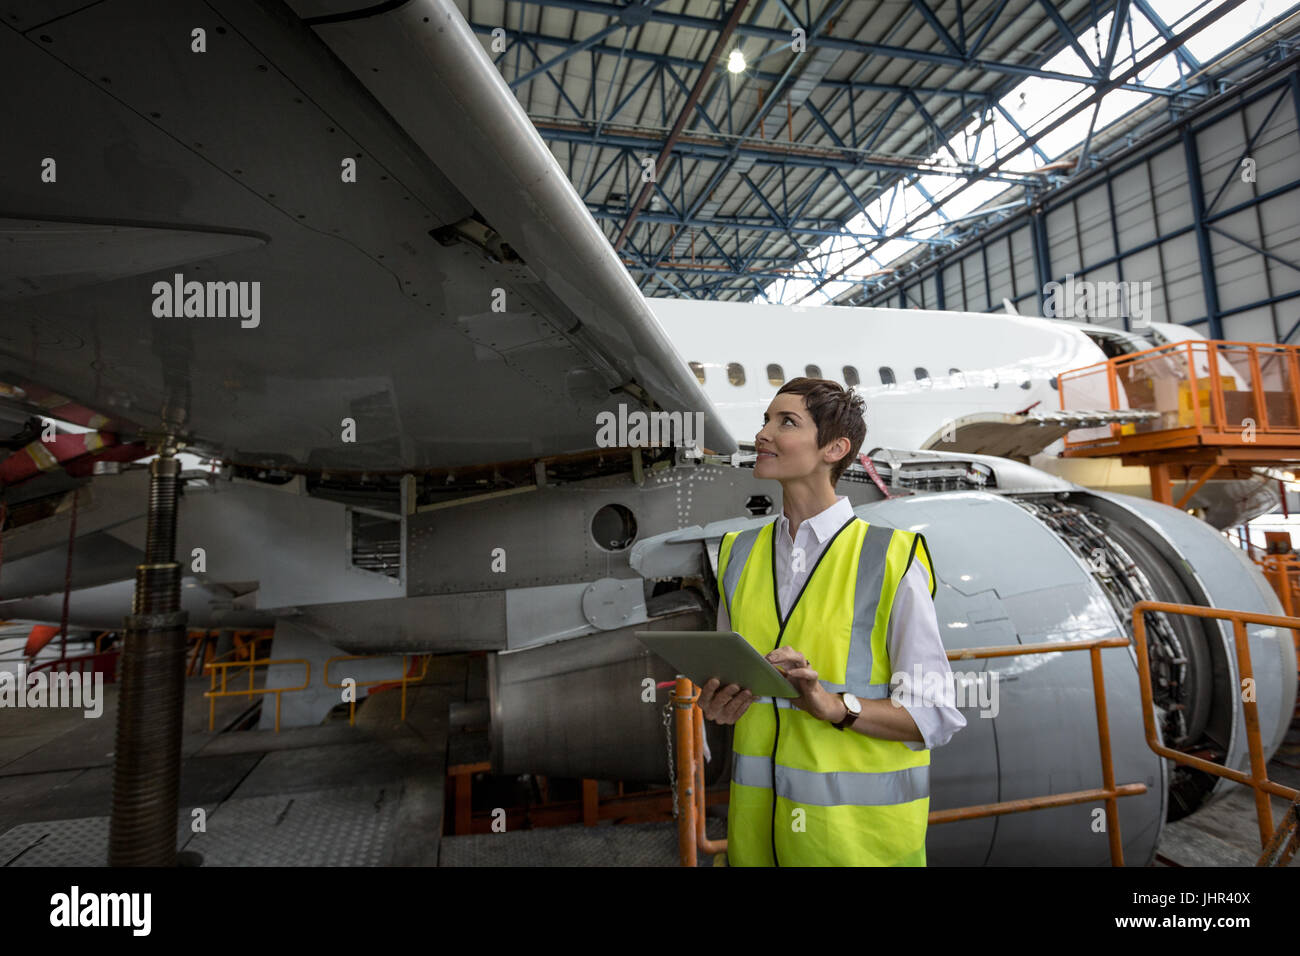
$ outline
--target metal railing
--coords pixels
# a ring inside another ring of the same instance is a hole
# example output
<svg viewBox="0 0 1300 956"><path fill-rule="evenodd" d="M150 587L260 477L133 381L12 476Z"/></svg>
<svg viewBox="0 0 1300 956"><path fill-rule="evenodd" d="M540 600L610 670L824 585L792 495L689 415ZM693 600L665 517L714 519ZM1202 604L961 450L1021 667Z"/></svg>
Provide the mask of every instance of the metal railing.
<svg viewBox="0 0 1300 956"><path fill-rule="evenodd" d="M1147 787L1142 783L1115 784L1101 656L1102 648L1129 646L1128 638L1108 638L1073 642L1025 646L1017 645L980 647L947 651L948 660L967 660L1087 650L1090 654L1103 784L1097 788L929 812L929 825L1098 801L1104 802L1112 866L1124 866L1117 798L1145 794ZM697 851L709 853L724 852L727 841L711 842L704 838L704 815L695 804L704 800L702 756L696 751L696 742L702 739L702 713L696 704L699 692L688 679L681 678L673 697L676 724L679 858L682 866L696 866ZM690 717L692 709L698 712L698 719Z"/></svg>
<svg viewBox="0 0 1300 956"><path fill-rule="evenodd" d="M237 659L245 656L256 657L258 644L273 639L273 631L266 629L232 628L219 628L215 629L191 629L188 634L188 638L193 644L186 670L187 676L193 676L203 672L208 664L222 663L226 658ZM228 631L232 634L232 649L209 659L206 655L219 639L221 634ZM252 634L251 640L246 638Z"/></svg>
<svg viewBox="0 0 1300 956"><path fill-rule="evenodd" d="M1102 648L1135 645L1145 740L1153 753L1187 766L1233 780L1253 789L1262 850L1256 864L1285 866L1300 847L1300 791L1269 780L1260 737L1258 706L1253 693L1242 695L1251 770L1248 774L1166 747L1157 739L1151 674L1146 639L1145 612L1172 613L1232 621L1238 676L1246 688L1256 686L1245 624L1253 623L1293 630L1300 629L1300 618L1142 600L1132 607L1134 639L1112 638L1028 646L1014 645L948 650L949 661L1089 650L1103 782L1100 788L929 812L930 825L1102 800L1105 806L1111 865L1124 866L1117 798L1146 793L1145 784L1115 784L1101 655ZM726 841L708 841L705 835L702 745L704 716L697 704L699 692L689 679L679 678L672 700L675 717L679 860L682 866L697 866L697 852L712 853L726 852ZM1292 801L1279 828L1275 830L1268 793Z"/></svg>
<svg viewBox="0 0 1300 956"><path fill-rule="evenodd" d="M1114 444L1122 439L1158 432L1152 447L1183 443L1300 445L1300 346L1219 340L1188 340L1154 347L1062 373L1058 380L1061 408L1141 409L1159 413L1149 421L1074 430L1065 437L1065 450ZM1242 434L1246 421L1254 423L1248 438Z"/></svg>
<svg viewBox="0 0 1300 956"><path fill-rule="evenodd" d="M430 662L430 655L412 655L402 654L402 676L398 678L384 678L366 681L353 681L353 689L385 684L401 684L401 720L406 721L407 684L421 682L427 674ZM355 660L375 660L393 655L338 655L327 659L325 665L323 683L331 688L343 689L345 684L331 682L329 675L330 665L336 661ZM422 666L419 675L411 675L408 660L413 658L422 658ZM349 725L354 726L357 696L354 692L351 698L349 712Z"/></svg>
<svg viewBox="0 0 1300 956"><path fill-rule="evenodd" d="M280 730L281 700L282 694L306 689L311 683L311 663L305 659L253 659L246 661L234 661L209 663L204 668L212 674L212 686L204 695L210 700L209 721L209 731L214 731L216 702L218 698L275 694L276 707L275 718L275 732ZM302 664L305 669L304 681L301 685L275 688L254 687L254 668L273 664ZM248 669L248 687L229 691L227 683L230 669L240 667ZM217 690L218 671L220 671L221 689Z"/></svg>
<svg viewBox="0 0 1300 956"><path fill-rule="evenodd" d="M1255 684L1246 627L1250 623L1293 629L1300 626L1298 618L1163 602L1141 601L1133 606L1133 629L1138 663L1145 735L1148 745L1155 753L1181 764L1253 787L1261 847L1265 850L1256 865L1265 863L1274 833L1274 825L1268 794L1273 794L1295 802L1300 799L1300 791L1283 786L1268 778L1259 729L1258 705L1253 692ZM1248 774L1163 746L1157 739L1144 615L1146 611L1228 620L1233 622L1233 641L1238 669L1238 680L1252 692L1241 694L1252 773ZM1288 816L1292 830L1291 853L1295 848L1295 818L1293 813Z"/></svg>

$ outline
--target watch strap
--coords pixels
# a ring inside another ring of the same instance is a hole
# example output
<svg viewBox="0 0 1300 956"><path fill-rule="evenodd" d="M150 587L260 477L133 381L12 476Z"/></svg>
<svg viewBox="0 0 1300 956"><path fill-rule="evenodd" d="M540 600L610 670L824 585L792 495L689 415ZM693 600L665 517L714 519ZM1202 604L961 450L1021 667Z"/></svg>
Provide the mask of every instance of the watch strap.
<svg viewBox="0 0 1300 956"><path fill-rule="evenodd" d="M856 720L860 713L856 714L851 710L843 700L843 695L839 694L842 703L845 703L846 714L845 717L833 725L836 729L843 730L852 725Z"/></svg>

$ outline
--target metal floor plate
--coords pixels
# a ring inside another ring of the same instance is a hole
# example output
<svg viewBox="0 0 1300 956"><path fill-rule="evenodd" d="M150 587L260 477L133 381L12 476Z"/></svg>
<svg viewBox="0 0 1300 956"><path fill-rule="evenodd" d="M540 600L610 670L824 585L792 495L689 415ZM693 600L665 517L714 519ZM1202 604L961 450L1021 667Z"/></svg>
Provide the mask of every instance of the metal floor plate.
<svg viewBox="0 0 1300 956"><path fill-rule="evenodd" d="M375 866L385 864L392 853L401 784L382 786L362 786L229 800L216 808L206 806L206 832L193 833L191 810L181 814L178 820L178 848L201 853L204 866ZM0 835L0 866L106 866L110 817L101 816L22 824Z"/></svg>
<svg viewBox="0 0 1300 956"><path fill-rule="evenodd" d="M392 853L401 783L380 786L370 785L229 800L207 818L207 832L194 834L184 848L202 854L204 866L374 866L383 864Z"/></svg>
<svg viewBox="0 0 1300 956"><path fill-rule="evenodd" d="M442 837L439 858L439 866L679 866L676 823L652 823L587 826L581 824L497 833ZM710 817L706 826L710 839L726 838L726 820ZM711 865L713 857L701 854L698 863L703 866Z"/></svg>
<svg viewBox="0 0 1300 956"><path fill-rule="evenodd" d="M86 867L105 866L107 862L110 817L96 816L22 824L11 828L0 836L0 867ZM191 809L178 814L177 834L178 846L191 836ZM213 808L209 806L203 809L210 815Z"/></svg>

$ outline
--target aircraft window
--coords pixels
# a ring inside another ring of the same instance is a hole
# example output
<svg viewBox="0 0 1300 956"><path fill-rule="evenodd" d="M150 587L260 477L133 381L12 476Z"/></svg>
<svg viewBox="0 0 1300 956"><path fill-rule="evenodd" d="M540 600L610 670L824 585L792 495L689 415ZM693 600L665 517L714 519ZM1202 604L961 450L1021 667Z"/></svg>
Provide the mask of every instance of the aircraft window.
<svg viewBox="0 0 1300 956"><path fill-rule="evenodd" d="M915 380L919 381L930 378L928 372L924 367L915 367L914 372Z"/></svg>
<svg viewBox="0 0 1300 956"><path fill-rule="evenodd" d="M729 363L728 368L728 378L731 384L735 386L743 386L745 383L745 375L743 367L740 363Z"/></svg>
<svg viewBox="0 0 1300 956"><path fill-rule="evenodd" d="M779 364L769 364L767 367L767 375L769 383L774 386L778 386L783 385L785 381L782 368Z"/></svg>
<svg viewBox="0 0 1300 956"><path fill-rule="evenodd" d="M844 379L846 386L853 387L857 386L860 382L859 376L855 367L846 365L843 368Z"/></svg>
<svg viewBox="0 0 1300 956"><path fill-rule="evenodd" d="M891 367L879 367L879 374L881 383L885 385L891 385L896 383L895 375Z"/></svg>
<svg viewBox="0 0 1300 956"><path fill-rule="evenodd" d="M822 374L819 366L810 364L805 367L805 376L812 378L821 378Z"/></svg>
<svg viewBox="0 0 1300 956"><path fill-rule="evenodd" d="M960 374L961 370L957 368L949 368L949 374Z"/></svg>
<svg viewBox="0 0 1300 956"><path fill-rule="evenodd" d="M698 362L688 362L689 366L701 385L705 385L705 372L702 363Z"/></svg>
<svg viewBox="0 0 1300 956"><path fill-rule="evenodd" d="M1049 381L1050 386L1054 390L1059 390L1058 380L1056 376L1053 376Z"/></svg>
<svg viewBox="0 0 1300 956"><path fill-rule="evenodd" d="M1020 383L1020 388L1027 390L1031 388L1031 383L1028 379Z"/></svg>

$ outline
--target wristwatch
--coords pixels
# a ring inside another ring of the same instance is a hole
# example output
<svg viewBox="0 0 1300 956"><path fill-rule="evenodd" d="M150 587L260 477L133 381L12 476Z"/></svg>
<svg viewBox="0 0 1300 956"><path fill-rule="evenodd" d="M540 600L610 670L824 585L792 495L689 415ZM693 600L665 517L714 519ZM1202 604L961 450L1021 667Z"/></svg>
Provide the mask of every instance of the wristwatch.
<svg viewBox="0 0 1300 956"><path fill-rule="evenodd" d="M844 692L839 695L846 708L846 714L844 718L833 725L837 729L843 730L854 723L860 715L862 711L862 705L856 696L848 692Z"/></svg>

